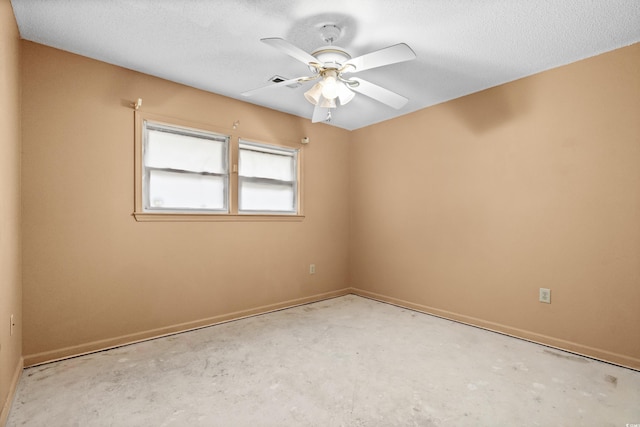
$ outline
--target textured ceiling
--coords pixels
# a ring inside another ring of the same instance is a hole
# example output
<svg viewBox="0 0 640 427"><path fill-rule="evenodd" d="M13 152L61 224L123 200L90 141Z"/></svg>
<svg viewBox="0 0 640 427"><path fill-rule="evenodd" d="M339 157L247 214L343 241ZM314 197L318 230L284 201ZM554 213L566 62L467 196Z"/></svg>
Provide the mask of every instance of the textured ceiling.
<svg viewBox="0 0 640 427"><path fill-rule="evenodd" d="M198 88L304 117L311 117L314 107L304 99L303 93L312 83L295 88L279 87L245 98L241 93L267 84L275 74L289 79L310 73L307 66L259 41L267 37L281 37L309 52L325 44L318 30L323 24L335 24L342 28L342 36L335 44L344 48L354 57L398 43L407 43L417 54L416 60L361 72L357 76L410 98L408 104L399 111L359 94L352 102L336 109L330 124L347 129L356 129L478 91L640 41L640 0L313 0L110 0L12 0L21 36L26 39Z"/></svg>

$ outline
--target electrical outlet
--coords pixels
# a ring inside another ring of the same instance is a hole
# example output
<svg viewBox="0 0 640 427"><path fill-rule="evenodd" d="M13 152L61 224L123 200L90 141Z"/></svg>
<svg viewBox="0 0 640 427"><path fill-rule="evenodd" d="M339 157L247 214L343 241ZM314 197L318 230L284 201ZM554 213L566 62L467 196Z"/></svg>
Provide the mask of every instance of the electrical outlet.
<svg viewBox="0 0 640 427"><path fill-rule="evenodd" d="M541 302L550 304L551 302L551 290L547 288L540 288L539 291L539 301Z"/></svg>
<svg viewBox="0 0 640 427"><path fill-rule="evenodd" d="M315 274L316 270L316 268L315 264L310 264L309 267L309 274Z"/></svg>
<svg viewBox="0 0 640 427"><path fill-rule="evenodd" d="M14 316L12 313L10 316L10 336L14 335L13 334L15 324L14 320Z"/></svg>

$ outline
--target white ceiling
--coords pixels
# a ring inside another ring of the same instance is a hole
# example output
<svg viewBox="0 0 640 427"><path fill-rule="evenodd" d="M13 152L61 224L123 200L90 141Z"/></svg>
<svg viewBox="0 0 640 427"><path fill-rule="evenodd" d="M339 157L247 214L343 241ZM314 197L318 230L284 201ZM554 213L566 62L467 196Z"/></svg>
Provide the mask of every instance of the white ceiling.
<svg viewBox="0 0 640 427"><path fill-rule="evenodd" d="M407 43L417 54L416 60L361 72L357 76L396 92L410 99L406 106L397 110L359 94L352 102L337 109L330 124L352 130L640 41L640 0L279 0L11 0L22 38L205 90L304 117L311 117L314 107L304 99L303 93L313 82L297 88L278 87L247 98L240 93L268 84L275 74L289 79L310 73L307 66L259 41L267 37L281 37L309 52L325 44L318 29L326 23L342 27L342 37L335 44L344 48L354 57L401 42Z"/></svg>

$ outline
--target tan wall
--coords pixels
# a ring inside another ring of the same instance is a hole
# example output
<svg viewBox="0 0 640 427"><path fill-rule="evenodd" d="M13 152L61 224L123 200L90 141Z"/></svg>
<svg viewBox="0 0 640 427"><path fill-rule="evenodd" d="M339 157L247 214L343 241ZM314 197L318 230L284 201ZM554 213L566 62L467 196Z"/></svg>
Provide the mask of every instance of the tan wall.
<svg viewBox="0 0 640 427"><path fill-rule="evenodd" d="M204 92L28 42L23 42L23 209L24 353L29 364L168 332L334 292L352 284L360 293L640 368L640 311L640 123L639 45L629 47L350 133ZM143 223L133 220L133 113L128 103L142 96L144 111L227 128L237 119L248 136L295 145L304 135L313 142L305 148L305 220L301 222L241 222ZM538 287L552 288L552 305L537 302ZM307 275L311 261L319 267L316 276Z"/></svg>
<svg viewBox="0 0 640 427"><path fill-rule="evenodd" d="M640 368L640 72L640 43L354 132L350 146L350 280L352 285L376 297L405 303L431 312ZM538 303L538 288L552 289L552 305Z"/></svg>
<svg viewBox="0 0 640 427"><path fill-rule="evenodd" d="M271 308L347 288L348 249L347 146L349 132L212 94L29 42L23 42L23 85L24 317L24 351L26 364L38 362L207 323L250 312L261 307ZM239 134L298 147L301 137L308 136L312 142L304 148L304 201L306 218L299 222L137 222L132 216L134 205L134 113L129 104L139 97L143 98L143 111L224 128L240 120ZM309 263L316 263L318 273L309 276Z"/></svg>
<svg viewBox="0 0 640 427"><path fill-rule="evenodd" d="M3 425L8 413L8 405L22 363L21 359L22 333L20 215L20 76L19 36L10 0L0 0L0 425ZM10 317L13 313L16 326L13 335L10 334Z"/></svg>

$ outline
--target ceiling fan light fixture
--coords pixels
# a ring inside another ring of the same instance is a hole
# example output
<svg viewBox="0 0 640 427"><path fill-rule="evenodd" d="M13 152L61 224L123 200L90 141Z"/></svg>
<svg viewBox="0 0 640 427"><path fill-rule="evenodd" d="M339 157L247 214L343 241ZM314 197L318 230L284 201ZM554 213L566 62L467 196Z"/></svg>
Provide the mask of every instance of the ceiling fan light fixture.
<svg viewBox="0 0 640 427"><path fill-rule="evenodd" d="M355 92L354 92L347 87L347 85L342 82L339 82L337 91L337 95L340 102L340 105L345 105L352 100L355 96Z"/></svg>
<svg viewBox="0 0 640 427"><path fill-rule="evenodd" d="M337 73L334 71L328 71L324 73L323 79L322 96L328 99L335 99L338 95L338 90L339 85L337 79Z"/></svg>
<svg viewBox="0 0 640 427"><path fill-rule="evenodd" d="M323 82L321 81L312 86L312 88L305 92L304 95L307 100L313 105L317 105L320 100L321 95L322 97L323 86Z"/></svg>
<svg viewBox="0 0 640 427"><path fill-rule="evenodd" d="M335 98L331 99L326 98L322 96L319 101L318 106L324 108L337 108L337 106Z"/></svg>

